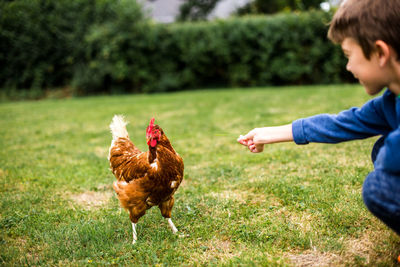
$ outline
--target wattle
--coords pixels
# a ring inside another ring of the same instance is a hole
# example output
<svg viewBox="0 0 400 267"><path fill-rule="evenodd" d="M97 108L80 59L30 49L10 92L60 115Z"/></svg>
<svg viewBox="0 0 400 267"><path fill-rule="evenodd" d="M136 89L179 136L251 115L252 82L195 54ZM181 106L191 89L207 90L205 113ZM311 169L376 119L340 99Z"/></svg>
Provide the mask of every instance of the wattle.
<svg viewBox="0 0 400 267"><path fill-rule="evenodd" d="M153 147L155 147L157 143L157 140L156 139L152 139L150 145Z"/></svg>

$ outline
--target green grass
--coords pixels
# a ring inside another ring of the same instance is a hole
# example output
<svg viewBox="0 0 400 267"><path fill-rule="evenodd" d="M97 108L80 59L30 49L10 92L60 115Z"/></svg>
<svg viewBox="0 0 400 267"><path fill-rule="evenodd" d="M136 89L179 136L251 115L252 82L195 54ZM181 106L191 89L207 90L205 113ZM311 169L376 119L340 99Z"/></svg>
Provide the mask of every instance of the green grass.
<svg viewBox="0 0 400 267"><path fill-rule="evenodd" d="M364 178L373 167L370 161L370 151L376 138L333 145L317 144L298 146L292 143L274 144L266 147L264 153L252 154L236 142L236 137L256 127L286 124L298 118L320 113L335 113L353 106L359 106L369 99L361 86L341 86L287 87L185 92L169 94L135 95L7 103L0 104L0 265L11 265L151 265L168 266L217 265L328 266L395 266L395 260L400 251L400 239L366 210L361 199L361 189ZM111 186L114 179L106 159L111 138L108 126L114 114L125 114L129 123L128 128L131 138L141 149L145 149L145 129L152 115L162 127L185 162L185 178L176 195L173 219L184 238L172 234L157 208L152 209L138 222L138 242L131 246L131 228L128 214L120 208Z"/></svg>

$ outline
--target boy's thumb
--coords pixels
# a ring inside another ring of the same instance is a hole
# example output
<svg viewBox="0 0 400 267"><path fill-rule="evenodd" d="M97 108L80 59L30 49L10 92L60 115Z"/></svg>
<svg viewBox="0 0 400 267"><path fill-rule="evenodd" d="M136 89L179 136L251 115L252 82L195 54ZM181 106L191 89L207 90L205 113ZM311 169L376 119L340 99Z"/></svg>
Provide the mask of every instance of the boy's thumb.
<svg viewBox="0 0 400 267"><path fill-rule="evenodd" d="M248 133L244 136L243 135L243 139L248 140L252 140L253 139L255 134L253 133L255 132L251 131Z"/></svg>

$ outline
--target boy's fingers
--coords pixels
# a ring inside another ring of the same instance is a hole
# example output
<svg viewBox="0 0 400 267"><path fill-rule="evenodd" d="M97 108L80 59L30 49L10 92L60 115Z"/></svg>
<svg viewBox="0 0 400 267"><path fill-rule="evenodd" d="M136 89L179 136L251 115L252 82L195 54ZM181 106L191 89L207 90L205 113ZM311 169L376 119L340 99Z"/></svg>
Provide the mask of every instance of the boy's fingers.
<svg viewBox="0 0 400 267"><path fill-rule="evenodd" d="M248 146L248 147L250 151L254 153L258 153L263 152L264 148L264 145L257 145L254 143Z"/></svg>
<svg viewBox="0 0 400 267"><path fill-rule="evenodd" d="M257 151L257 149L255 147L249 150L253 153L257 153L260 151Z"/></svg>
<svg viewBox="0 0 400 267"><path fill-rule="evenodd" d="M243 135L243 139L249 140L247 139L253 139L253 133L252 135L250 131L249 133L244 136Z"/></svg>
<svg viewBox="0 0 400 267"><path fill-rule="evenodd" d="M238 142L243 145L247 146L248 145L246 141L242 140L239 140Z"/></svg>
<svg viewBox="0 0 400 267"><path fill-rule="evenodd" d="M255 134L254 128L253 130L252 130L245 135L244 134L243 138L248 140L249 139L253 139Z"/></svg>
<svg viewBox="0 0 400 267"><path fill-rule="evenodd" d="M243 138L243 137L241 134L237 140L240 144L247 146L247 140Z"/></svg>

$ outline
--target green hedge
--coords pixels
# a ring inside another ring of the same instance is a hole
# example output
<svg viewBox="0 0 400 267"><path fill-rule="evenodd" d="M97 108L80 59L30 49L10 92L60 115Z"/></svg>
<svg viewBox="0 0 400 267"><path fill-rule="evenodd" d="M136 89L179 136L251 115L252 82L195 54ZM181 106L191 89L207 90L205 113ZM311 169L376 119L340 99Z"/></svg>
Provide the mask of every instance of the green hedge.
<svg viewBox="0 0 400 267"><path fill-rule="evenodd" d="M311 12L307 13L240 18L210 22L205 22L164 25L146 25L137 32L119 31L115 28L106 30L102 28L98 29L95 35L88 39L88 47L100 47L99 51L85 68L85 76L91 77L102 68L104 79L84 85L77 83L76 86L88 89L103 91L105 83L125 92L146 92L180 90L188 88L225 86L249 86L295 84L313 84L346 82L351 79L345 69L345 60L339 47L333 45L326 39L327 27L331 15L323 12Z"/></svg>
<svg viewBox="0 0 400 267"><path fill-rule="evenodd" d="M48 0L19 0L7 5L5 15L0 18L0 38L1 44L0 63L9 67L2 69L0 75L1 87L29 88L62 86L72 84L78 94L82 95L107 92L152 92L171 91L202 87L255 86L272 85L337 83L351 81L350 75L345 72L345 60L339 48L330 43L326 38L327 26L332 14L321 12L294 13L265 16L237 18L210 22L180 23L166 25L152 23L144 18L138 5L132 0L119 1L103 0L52 1ZM39 16L44 10L46 15Z"/></svg>
<svg viewBox="0 0 400 267"><path fill-rule="evenodd" d="M133 0L72 0L15 0L13 1L0 1L0 63L2 67L0 71L0 87L5 88L40 90L44 88L49 88L69 85L74 77L78 75L77 71L82 64L87 64L85 59L88 52L87 47L86 37L96 25L105 25L111 21L121 20L124 13L129 13L131 23L143 20L140 6ZM126 30L121 27L121 31Z"/></svg>

